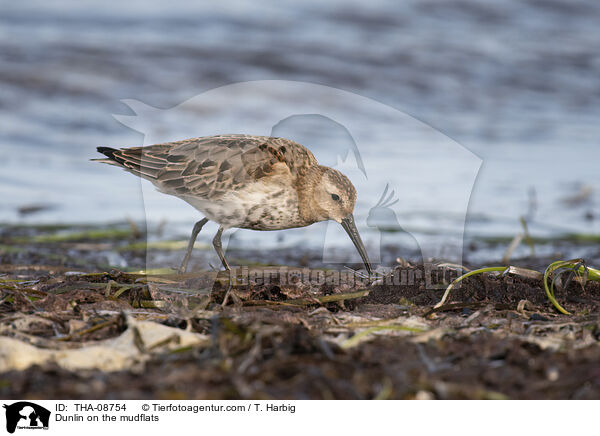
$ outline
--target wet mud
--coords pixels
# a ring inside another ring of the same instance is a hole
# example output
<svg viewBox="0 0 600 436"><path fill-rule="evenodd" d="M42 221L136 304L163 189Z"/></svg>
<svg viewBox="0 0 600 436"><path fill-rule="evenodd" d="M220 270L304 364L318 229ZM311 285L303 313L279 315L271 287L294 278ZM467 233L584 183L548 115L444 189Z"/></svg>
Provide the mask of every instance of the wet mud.
<svg viewBox="0 0 600 436"><path fill-rule="evenodd" d="M287 259L278 252L279 264L253 250L251 259L262 264L236 268L231 282L225 271L198 270L182 275L167 270L142 272L146 252L137 245L145 237L123 226L114 234L87 229L71 230L69 238L56 229L0 229L0 342L40 352L84 350L101 344L110 355L112 345L133 330L132 348L136 351L116 369L102 368L91 362L61 360L57 355L28 363L4 345L0 351L0 396L5 398L158 399L509 399L600 399L600 285L592 281L583 282L580 277L564 278L555 296L571 315L559 314L547 297L540 277L517 272L506 274L487 273L467 278L453 289L444 305L436 307L449 283L460 274L454 266L397 264L371 280L349 270L319 269L316 262L305 267L296 251ZM150 343L142 328L141 320L162 325L171 336ZM117 251L128 261L128 268L110 266L111 253ZM175 264L182 250L156 249ZM189 334L197 342L184 343L178 332ZM540 266L556 259L538 259ZM245 258L242 250L235 257Z"/></svg>

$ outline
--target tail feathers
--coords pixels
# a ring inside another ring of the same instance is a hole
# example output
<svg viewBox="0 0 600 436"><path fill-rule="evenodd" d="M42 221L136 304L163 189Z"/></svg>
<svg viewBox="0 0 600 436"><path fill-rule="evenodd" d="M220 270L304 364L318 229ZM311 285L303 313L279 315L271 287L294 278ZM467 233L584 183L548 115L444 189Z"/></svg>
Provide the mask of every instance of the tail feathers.
<svg viewBox="0 0 600 436"><path fill-rule="evenodd" d="M89 159L92 161L122 167L122 165L114 154L119 150L108 147L97 147L97 151L105 155L108 158L93 159Z"/></svg>
<svg viewBox="0 0 600 436"><path fill-rule="evenodd" d="M107 147L97 147L98 152L103 154L108 158L92 159L89 160L93 161L103 163L116 166L123 167L122 160L119 159L117 154L118 150L113 148Z"/></svg>
<svg viewBox="0 0 600 436"><path fill-rule="evenodd" d="M100 153L104 154L106 156L111 159L114 159L114 154L117 150L113 148L107 147L97 147L97 151Z"/></svg>
<svg viewBox="0 0 600 436"><path fill-rule="evenodd" d="M91 160L120 167L136 175L149 180L154 180L157 174L161 168L149 167L146 165L142 164L141 155L141 148L139 147L121 150L108 147L97 147L97 152L104 154L107 158L95 159ZM136 155L137 152L139 156Z"/></svg>

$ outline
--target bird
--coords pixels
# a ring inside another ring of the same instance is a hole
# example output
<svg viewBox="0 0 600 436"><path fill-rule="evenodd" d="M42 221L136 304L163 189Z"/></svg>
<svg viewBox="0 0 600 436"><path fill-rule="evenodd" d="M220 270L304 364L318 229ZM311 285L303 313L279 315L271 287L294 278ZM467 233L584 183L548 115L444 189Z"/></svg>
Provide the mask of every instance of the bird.
<svg viewBox="0 0 600 436"><path fill-rule="evenodd" d="M376 228L380 234L380 241L378 245L380 248L380 258L383 258L384 246L393 244L386 244L384 239L388 241L393 240L394 247L400 245L407 251L413 254L417 263L422 263L422 251L418 242L414 236L408 232L401 226L397 216L391 206L398 203L399 199L394 199L395 191L393 190L388 194L389 184L386 184L385 188L377 204L370 209L366 221L367 226ZM402 257L398 257L402 264L406 264L408 262ZM421 261L419 262L419 257L421 257Z"/></svg>
<svg viewBox="0 0 600 436"><path fill-rule="evenodd" d="M220 226L213 239L213 245L225 270L232 271L224 255L221 240L224 231L231 228L265 231L304 227L320 221L333 220L341 224L359 253L369 276L373 271L366 250L356 226L353 214L357 196L356 189L348 178L338 170L319 164L312 152L302 145L285 138L239 134L223 134L182 140L139 147L121 148L97 147L97 151L107 157L95 161L117 166L149 181L161 192L184 200L204 215L193 227L185 255L178 270L181 274L186 272L195 241L203 226L211 219Z"/></svg>

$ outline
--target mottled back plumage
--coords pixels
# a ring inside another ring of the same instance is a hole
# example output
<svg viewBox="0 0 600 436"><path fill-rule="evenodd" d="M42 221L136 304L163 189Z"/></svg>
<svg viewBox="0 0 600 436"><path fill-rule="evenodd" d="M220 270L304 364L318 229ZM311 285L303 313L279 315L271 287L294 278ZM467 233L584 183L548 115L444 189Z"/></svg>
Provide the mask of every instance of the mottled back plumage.
<svg viewBox="0 0 600 436"><path fill-rule="evenodd" d="M318 164L316 159L310 151L301 145L288 139L262 136L232 134L195 138L143 147L134 147L115 150L112 154L110 163L116 162L133 173L151 181L162 191L172 194L197 196L208 200L217 200L230 191L239 189L248 183L285 171L280 164L285 165L294 180L310 167Z"/></svg>

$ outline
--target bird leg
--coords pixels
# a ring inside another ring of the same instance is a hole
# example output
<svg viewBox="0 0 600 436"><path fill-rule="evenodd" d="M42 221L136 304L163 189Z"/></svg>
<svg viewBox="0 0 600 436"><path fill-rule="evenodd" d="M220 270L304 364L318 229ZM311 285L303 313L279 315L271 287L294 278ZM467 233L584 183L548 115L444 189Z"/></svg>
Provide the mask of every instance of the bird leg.
<svg viewBox="0 0 600 436"><path fill-rule="evenodd" d="M230 268L228 263L224 255L222 247L221 237L224 230L225 229L221 226L218 230L214 238L213 239L213 245L225 269L225 270L230 271Z"/></svg>
<svg viewBox="0 0 600 436"><path fill-rule="evenodd" d="M232 279L232 275L230 267L225 257L223 252L221 238L224 228L220 226L213 240L213 245L225 269L228 273L228 285L225 296L222 303L222 307L225 307L227 305L230 295L232 295L235 303L239 299L232 291L233 286Z"/></svg>
<svg viewBox="0 0 600 436"><path fill-rule="evenodd" d="M187 266L197 237L203 226L208 222L208 218L204 218L199 221L194 225L185 256L180 267L178 271L182 274L186 272Z"/></svg>

